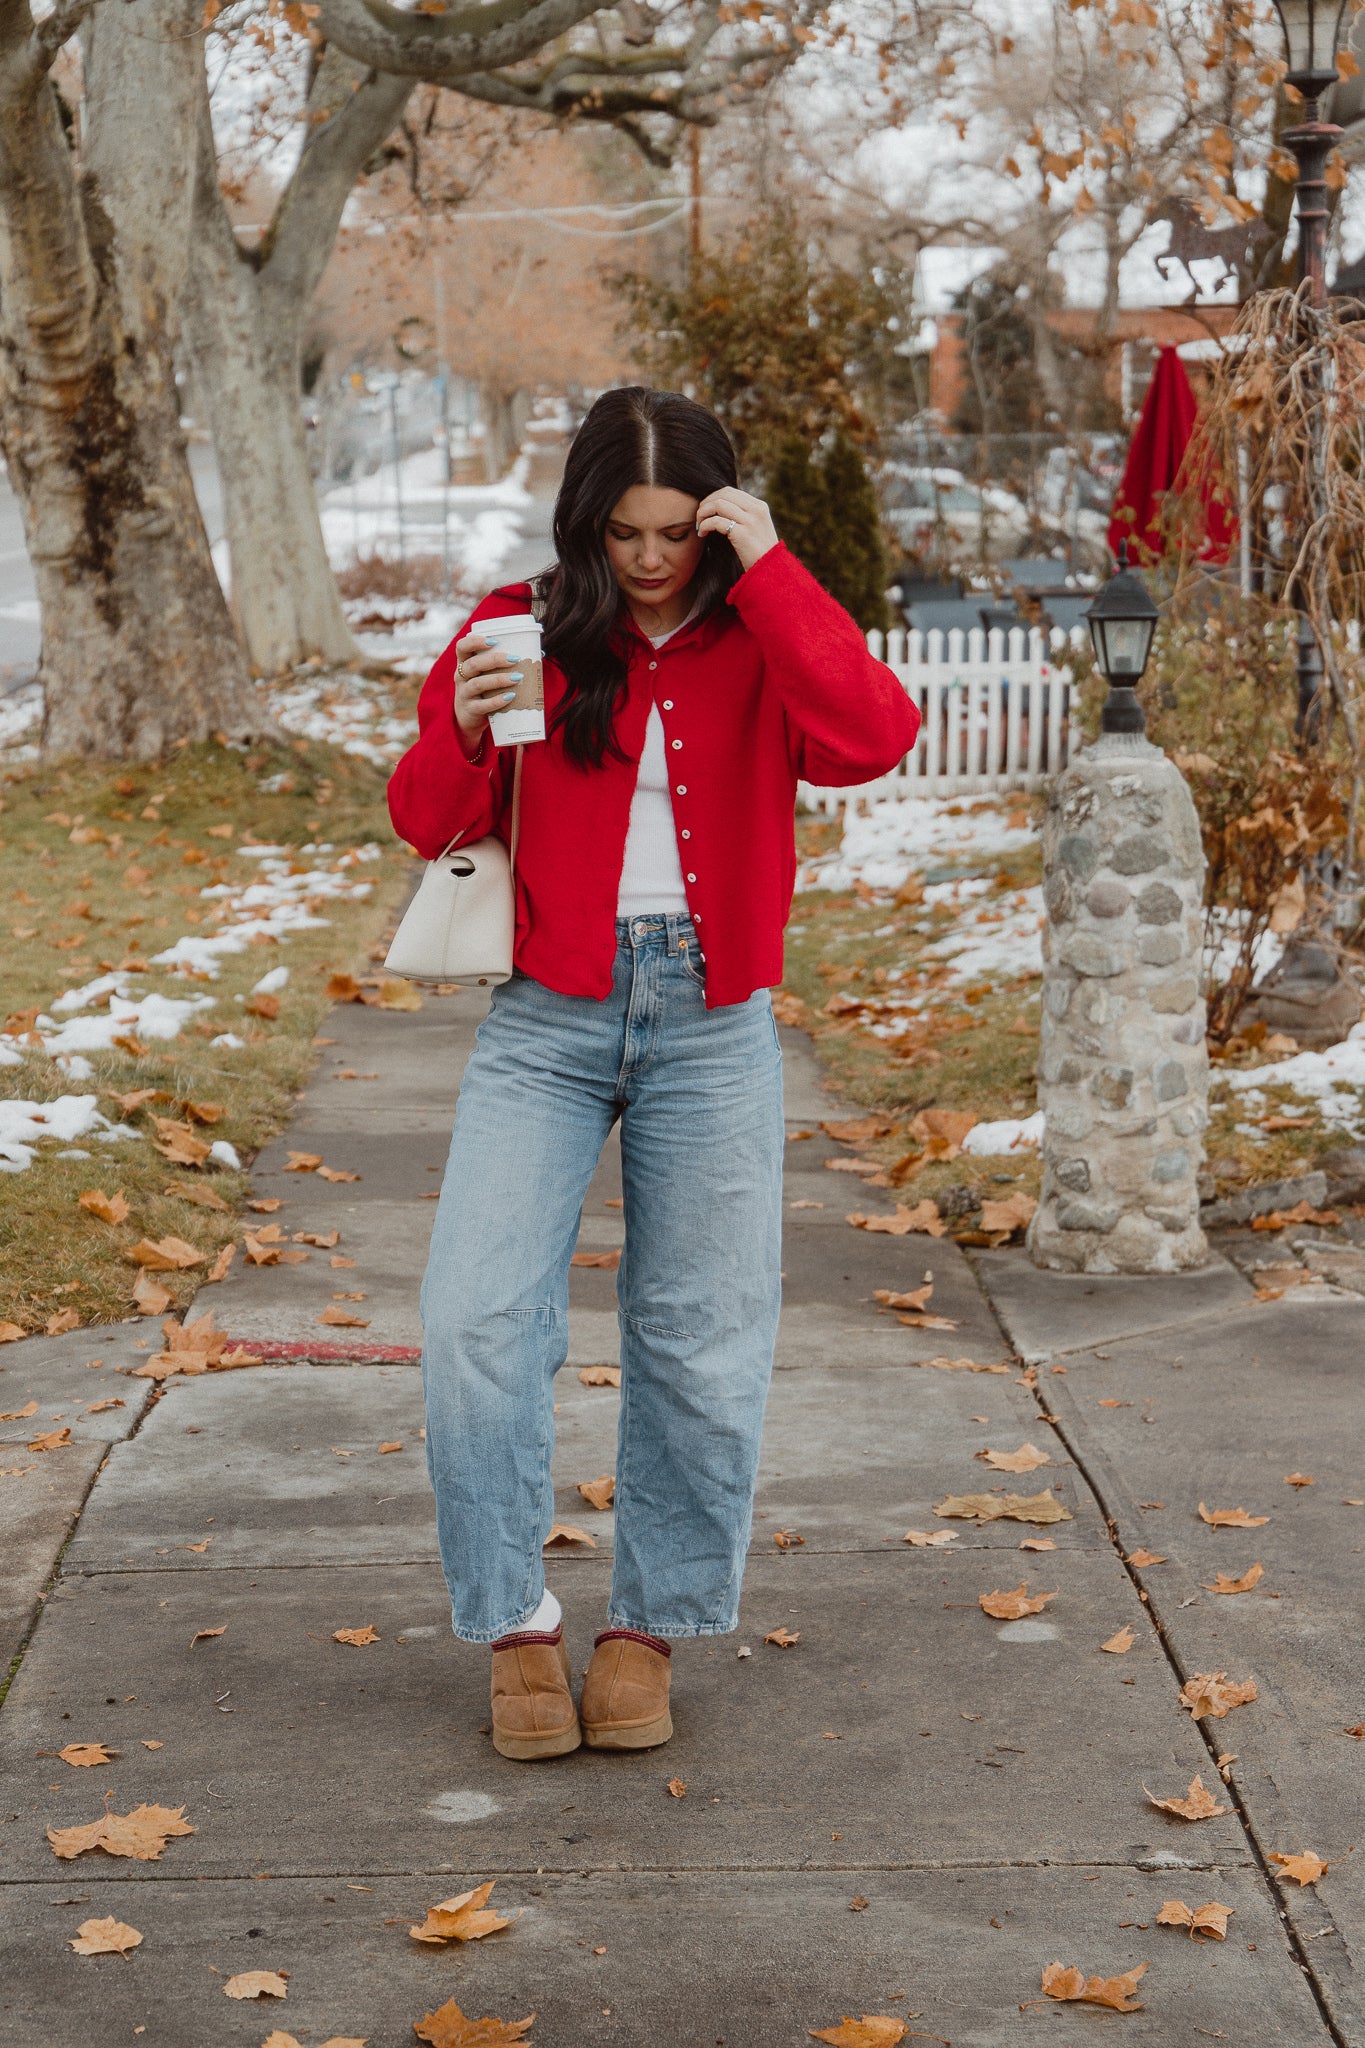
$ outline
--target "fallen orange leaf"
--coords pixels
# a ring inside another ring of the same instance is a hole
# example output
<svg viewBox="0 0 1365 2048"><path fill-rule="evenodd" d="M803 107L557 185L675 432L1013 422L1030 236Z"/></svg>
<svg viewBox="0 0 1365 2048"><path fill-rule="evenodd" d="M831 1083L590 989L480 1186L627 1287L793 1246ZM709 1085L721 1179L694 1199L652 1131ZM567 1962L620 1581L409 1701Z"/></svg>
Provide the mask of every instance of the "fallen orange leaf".
<svg viewBox="0 0 1365 2048"><path fill-rule="evenodd" d="M807 2029L808 2036L830 2044L832 2048L891 2048L904 2039L907 2029L904 2022L892 2016L864 2014L860 2020L845 2015L838 2026L820 2030Z"/></svg>
<svg viewBox="0 0 1365 2048"><path fill-rule="evenodd" d="M981 1205L980 1229L985 1232L1011 1234L1014 1230L1025 1227L1031 1220L1037 1208L1037 1198L1018 1190L1003 1200L984 1200Z"/></svg>
<svg viewBox="0 0 1365 2048"><path fill-rule="evenodd" d="M1212 1902L1193 1909L1180 1900L1169 1900L1164 1902L1156 1918L1157 1925L1181 1926L1187 1928L1192 1939L1199 1934L1205 1934L1219 1942L1226 1938L1228 1920L1234 1909Z"/></svg>
<svg viewBox="0 0 1365 2048"><path fill-rule="evenodd" d="M144 1237L124 1255L149 1271L187 1270L204 1262L208 1256L175 1236L168 1236L156 1242Z"/></svg>
<svg viewBox="0 0 1365 2048"><path fill-rule="evenodd" d="M89 1919L82 1923L75 1936L69 1939L68 1946L79 1955L90 1955L113 1953L124 1955L143 1942L144 1937L140 1931L111 1917L101 1919Z"/></svg>
<svg viewBox="0 0 1365 2048"><path fill-rule="evenodd" d="M425 1923L409 1928L410 1939L437 1946L453 1941L479 1940L512 1924L495 1910L484 1908L496 1881L488 1881L482 1885L428 1908Z"/></svg>
<svg viewBox="0 0 1365 2048"><path fill-rule="evenodd" d="M93 1849L138 1860L158 1860L168 1839L193 1833L196 1829L183 1818L184 1808L171 1809L155 1805L141 1804L124 1817L108 1811L93 1823L59 1829L47 1828L47 1837L57 1857L68 1860Z"/></svg>
<svg viewBox="0 0 1365 2048"><path fill-rule="evenodd" d="M172 1164L196 1167L202 1165L210 1154L210 1145L196 1137L188 1122L153 1116L152 1121L158 1134L154 1149Z"/></svg>
<svg viewBox="0 0 1365 2048"><path fill-rule="evenodd" d="M594 1480L578 1483L576 1491L594 1508L603 1511L611 1507L615 1492L615 1478L609 1474Z"/></svg>
<svg viewBox="0 0 1365 2048"><path fill-rule="evenodd" d="M977 1452L975 1456L995 1469L1014 1473L1028 1472L1051 1462L1050 1457L1029 1441L1025 1441L1015 1452L1004 1452L987 1449Z"/></svg>
<svg viewBox="0 0 1365 2048"><path fill-rule="evenodd" d="M773 1539L775 1546L784 1551L797 1547L803 1547L805 1543L805 1538L802 1534L783 1528L773 1533Z"/></svg>
<svg viewBox="0 0 1365 2048"><path fill-rule="evenodd" d="M298 1173L313 1172L322 1165L322 1156L290 1149L287 1162L282 1171Z"/></svg>
<svg viewBox="0 0 1365 2048"><path fill-rule="evenodd" d="M534 2013L521 2021L507 2022L488 2016L476 2020L464 2014L453 1997L413 2026L413 2031L418 2039L429 2044L429 2048L515 2048L523 2042L530 2048L526 2036L536 2017Z"/></svg>
<svg viewBox="0 0 1365 2048"><path fill-rule="evenodd" d="M1124 1627L1100 1646L1103 1651L1115 1654L1125 1654L1134 1646L1135 1634L1131 1625L1124 1625Z"/></svg>
<svg viewBox="0 0 1365 2048"><path fill-rule="evenodd" d="M1127 1561L1138 1569L1151 1567L1168 1561L1166 1556L1152 1552L1144 1548L1140 1548L1130 1553Z"/></svg>
<svg viewBox="0 0 1365 2048"><path fill-rule="evenodd" d="M225 1201L207 1184L195 1184L174 1180L167 1184L163 1191L168 1196L187 1201L198 1206L225 1213L231 1213L229 1204Z"/></svg>
<svg viewBox="0 0 1365 2048"><path fill-rule="evenodd" d="M186 1115L192 1122L204 1125L213 1125L220 1121L226 1113L223 1105L206 1102L202 1103L187 1099L181 1105Z"/></svg>
<svg viewBox="0 0 1365 2048"><path fill-rule="evenodd" d="M49 1317L44 1326L45 1335L54 1336L65 1334L79 1327L81 1323L80 1313L74 1308L68 1307Z"/></svg>
<svg viewBox="0 0 1365 2048"><path fill-rule="evenodd" d="M60 1448L70 1447L72 1441L70 1427L66 1425L60 1429L43 1434L29 1441L27 1448L34 1452L47 1452Z"/></svg>
<svg viewBox="0 0 1365 2048"><path fill-rule="evenodd" d="M331 1183L354 1182L360 1182L363 1177L359 1172L336 1169L321 1164L316 1170L319 1178Z"/></svg>
<svg viewBox="0 0 1365 2048"><path fill-rule="evenodd" d="M258 1969L237 1974L227 1980L222 1987L225 1995L232 1999L241 2000L268 1997L284 1998L287 1994L287 1973Z"/></svg>
<svg viewBox="0 0 1365 2048"><path fill-rule="evenodd" d="M34 1398L23 1408L13 1411L0 1412L0 1421L22 1419L26 1420L38 1412L38 1402Z"/></svg>
<svg viewBox="0 0 1365 2048"><path fill-rule="evenodd" d="M1042 1989L1046 1996L1057 2000L1087 2002L1122 2012L1132 2012L1143 2008L1133 1995L1139 1981L1149 1966L1146 1961L1127 1972L1108 1978L1086 1977L1079 1969L1056 1962L1045 1967L1042 1974Z"/></svg>
<svg viewBox="0 0 1365 2048"><path fill-rule="evenodd" d="M1162 1810L1171 1812L1188 1821L1197 1821L1228 1812L1229 1808L1218 1804L1213 1795L1203 1786L1201 1777L1197 1775L1192 1781L1185 1796L1163 1799L1155 1797L1144 1784L1143 1788L1150 1803Z"/></svg>
<svg viewBox="0 0 1365 2048"><path fill-rule="evenodd" d="M125 1220L129 1213L129 1206L121 1190L110 1197L97 1188L81 1192L77 1197L80 1206L107 1223L118 1224Z"/></svg>
<svg viewBox="0 0 1365 2048"><path fill-rule="evenodd" d="M61 1760L74 1767L91 1767L111 1762L118 1756L119 1752L109 1749L104 1743L70 1743L57 1753Z"/></svg>
<svg viewBox="0 0 1365 2048"><path fill-rule="evenodd" d="M1260 1562L1254 1562L1240 1578L1233 1578L1222 1572L1217 1573L1215 1583L1203 1582L1205 1589L1224 1595L1234 1595L1244 1593L1254 1588L1263 1576L1263 1567Z"/></svg>
<svg viewBox="0 0 1365 2048"><path fill-rule="evenodd" d="M331 1249L339 1242L339 1229L334 1228L328 1233L301 1231L293 1233L294 1242L307 1244L318 1248Z"/></svg>
<svg viewBox="0 0 1365 2048"><path fill-rule="evenodd" d="M611 1386L619 1388L621 1384L621 1368L602 1364L585 1367L579 1370L578 1377L581 1383L587 1386Z"/></svg>
<svg viewBox="0 0 1365 2048"><path fill-rule="evenodd" d="M1208 1510L1202 1500L1198 1507L1199 1518L1210 1526L1247 1528L1265 1525L1271 1519L1267 1516L1250 1516L1244 1508Z"/></svg>
<svg viewBox="0 0 1365 2048"><path fill-rule="evenodd" d="M1056 1595L1055 1591L1030 1597L1027 1592L1027 1580L1007 1593L997 1590L979 1596L979 1606L988 1616L1007 1621L1012 1621L1041 1611Z"/></svg>
<svg viewBox="0 0 1365 2048"><path fill-rule="evenodd" d="M218 1638L227 1632L228 1624L224 1624L216 1627L199 1630L192 1636L189 1647L193 1648L198 1641Z"/></svg>
<svg viewBox="0 0 1365 2048"><path fill-rule="evenodd" d="M9 1321L0 1321L0 1343L9 1343L21 1340L27 1333L22 1326Z"/></svg>
<svg viewBox="0 0 1365 2048"><path fill-rule="evenodd" d="M950 1496L932 1510L942 1518L970 1519L985 1522L1000 1519L1012 1519L1044 1526L1073 1518L1071 1511L1063 1506L1050 1491L1046 1489L1033 1496L982 1494Z"/></svg>
<svg viewBox="0 0 1365 2048"><path fill-rule="evenodd" d="M1297 1853L1271 1852L1268 1860L1281 1866L1285 1876L1299 1883L1301 1888L1309 1884L1315 1884L1330 1866L1310 1850Z"/></svg>
<svg viewBox="0 0 1365 2048"><path fill-rule="evenodd" d="M869 1115L864 1117L840 1121L821 1121L820 1127L829 1137L840 1143L859 1144L887 1134L893 1129L893 1119L879 1115Z"/></svg>
<svg viewBox="0 0 1365 2048"><path fill-rule="evenodd" d="M676 1776L668 1781L666 1789L670 1796L677 1800L686 1796L687 1788L685 1781Z"/></svg>
<svg viewBox="0 0 1365 2048"><path fill-rule="evenodd" d="M392 1440L381 1443L378 1447L378 1454L390 1454L403 1452L404 1446L401 1440Z"/></svg>
<svg viewBox="0 0 1365 2048"><path fill-rule="evenodd" d="M919 1288L905 1292L898 1292L887 1289L874 1289L873 1298L889 1308L898 1309L923 1310L932 1296L934 1283L929 1280Z"/></svg>
<svg viewBox="0 0 1365 2048"><path fill-rule="evenodd" d="M607 1270L618 1270L622 1256L620 1248L604 1252L575 1252L571 1259L571 1265L580 1268L591 1268Z"/></svg>
<svg viewBox="0 0 1365 2048"><path fill-rule="evenodd" d="M321 1325L351 1328L368 1328L371 1318L359 1316L337 1304L331 1304L314 1320Z"/></svg>
<svg viewBox="0 0 1365 2048"><path fill-rule="evenodd" d="M1024 1538L1019 1545L1020 1551L1041 1552L1055 1551L1057 1546L1054 1540L1050 1538Z"/></svg>
<svg viewBox="0 0 1365 2048"><path fill-rule="evenodd" d="M946 1531L928 1532L908 1530L902 1540L914 1547L943 1547L958 1540L957 1532Z"/></svg>
<svg viewBox="0 0 1365 2048"><path fill-rule="evenodd" d="M205 1276L206 1284L220 1282L226 1277L235 1257L236 1245L229 1241L221 1247L209 1271Z"/></svg>
<svg viewBox="0 0 1365 2048"><path fill-rule="evenodd" d="M596 1548L596 1540L591 1535L575 1526L559 1522L554 1522L544 1541L543 1548L583 1545L592 1548Z"/></svg>
<svg viewBox="0 0 1365 2048"><path fill-rule="evenodd" d="M144 1270L139 1273L132 1292L132 1297L140 1312L147 1315L161 1315L171 1303L172 1296L161 1284L151 1279L150 1275Z"/></svg>
<svg viewBox="0 0 1365 2048"><path fill-rule="evenodd" d="M360 1628L348 1629L344 1628L333 1632L333 1641L352 1646L366 1646L381 1640L373 1625L367 1624Z"/></svg>
<svg viewBox="0 0 1365 2048"><path fill-rule="evenodd" d="M794 1646L801 1640L800 1632L790 1632L784 1627L780 1627L764 1635L765 1644L770 1643L784 1650Z"/></svg>
<svg viewBox="0 0 1365 2048"><path fill-rule="evenodd" d="M1196 1721L1201 1718L1224 1718L1234 1707L1254 1702L1258 1696L1256 1682L1252 1679L1238 1683L1227 1684L1225 1672L1192 1675L1185 1683L1179 1696L1179 1703L1189 1709Z"/></svg>
<svg viewBox="0 0 1365 2048"><path fill-rule="evenodd" d="M850 1213L845 1220L854 1227L876 1233L902 1236L913 1233L926 1233L935 1237L943 1236L948 1228L933 1200L926 1197L912 1209L898 1205L893 1215Z"/></svg>
<svg viewBox="0 0 1365 2048"><path fill-rule="evenodd" d="M1311 1476L1295 1472L1286 1476L1284 1483L1288 1484L1298 1489L1314 1485L1316 1480Z"/></svg>

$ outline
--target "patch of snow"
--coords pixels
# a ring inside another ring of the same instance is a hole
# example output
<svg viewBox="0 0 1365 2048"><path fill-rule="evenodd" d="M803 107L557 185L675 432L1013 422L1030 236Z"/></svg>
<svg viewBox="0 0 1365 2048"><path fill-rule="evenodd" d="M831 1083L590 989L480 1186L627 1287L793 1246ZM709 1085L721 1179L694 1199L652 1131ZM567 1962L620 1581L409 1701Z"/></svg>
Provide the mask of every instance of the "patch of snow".
<svg viewBox="0 0 1365 2048"><path fill-rule="evenodd" d="M215 1141L210 1145L209 1157L235 1170L240 1171L242 1162L236 1148L228 1141L220 1139Z"/></svg>
<svg viewBox="0 0 1365 2048"><path fill-rule="evenodd" d="M70 1094L45 1102L20 1099L0 1100L0 1170L12 1173L28 1170L36 1154L36 1146L45 1138L57 1139L69 1147L77 1137L103 1137L116 1129L98 1109L96 1094ZM90 1157L88 1152L68 1150L56 1156Z"/></svg>
<svg viewBox="0 0 1365 2048"><path fill-rule="evenodd" d="M209 1041L210 1048L235 1050L245 1048L246 1041L231 1032L223 1032Z"/></svg>
<svg viewBox="0 0 1365 2048"><path fill-rule="evenodd" d="M860 880L873 889L895 892L913 871L959 862L993 859L1037 842L1031 826L1010 826L1008 817L1019 810L1019 801L985 798L968 800L918 797L880 799L872 803L867 811L846 810L843 838L838 851L802 862L797 887L849 890Z"/></svg>
<svg viewBox="0 0 1365 2048"><path fill-rule="evenodd" d="M975 1156L1002 1156L1018 1150L1034 1149L1041 1144L1044 1132L1045 1114L1040 1110L1023 1119L1008 1119L977 1124L965 1135L960 1148L963 1153Z"/></svg>
<svg viewBox="0 0 1365 2048"><path fill-rule="evenodd" d="M1041 934L1044 914L1041 888L1037 887L1019 891L1003 905L999 914L978 912L974 919L961 918L954 929L924 948L925 955L949 961L953 981L1008 979L1042 974Z"/></svg>
<svg viewBox="0 0 1365 2048"><path fill-rule="evenodd" d="M1225 1077L1228 1087L1250 1104L1263 1104L1265 1087L1280 1085L1303 1097L1315 1098L1322 1121L1357 1133L1365 1106L1361 1097L1343 1091L1365 1089L1365 1021L1356 1025L1342 1042L1319 1051L1304 1051L1268 1065L1249 1070L1228 1072Z"/></svg>
<svg viewBox="0 0 1365 2048"><path fill-rule="evenodd" d="M290 968L282 965L271 970L254 985L251 994L275 993L287 986L290 978Z"/></svg>
<svg viewBox="0 0 1365 2048"><path fill-rule="evenodd" d="M15 1066L23 1064L23 1057L22 1053L0 1042L0 1066Z"/></svg>
<svg viewBox="0 0 1365 2048"><path fill-rule="evenodd" d="M85 1080L93 1077L95 1069L89 1060L79 1053L57 1055L56 1063L72 1080Z"/></svg>
<svg viewBox="0 0 1365 2048"><path fill-rule="evenodd" d="M77 1017L58 1028L50 1018L40 1017L36 1023L48 1055L111 1049L116 1036L135 1034L146 1039L168 1041L178 1037L185 1023L197 1013L216 1004L216 999L205 994L173 999L155 992L134 1000L111 994L106 1012Z"/></svg>

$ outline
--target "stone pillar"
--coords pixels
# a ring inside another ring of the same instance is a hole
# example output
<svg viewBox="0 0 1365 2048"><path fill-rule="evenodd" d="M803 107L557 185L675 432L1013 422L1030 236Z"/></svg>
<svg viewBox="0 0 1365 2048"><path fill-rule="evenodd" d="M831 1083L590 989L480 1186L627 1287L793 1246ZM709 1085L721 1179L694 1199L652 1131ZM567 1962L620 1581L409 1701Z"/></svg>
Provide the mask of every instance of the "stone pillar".
<svg viewBox="0 0 1365 2048"><path fill-rule="evenodd" d="M1198 1180L1207 1115L1208 1073L1201 981L1203 853L1195 807L1183 778L1164 752L1136 733L1106 733L1077 756L1052 785L1044 831L1044 984L1038 1096L1046 1115L1043 1192L1026 1240L1034 1264L1053 1270L1094 1273L1166 1273L1198 1267L1208 1256L1199 1220Z"/></svg>

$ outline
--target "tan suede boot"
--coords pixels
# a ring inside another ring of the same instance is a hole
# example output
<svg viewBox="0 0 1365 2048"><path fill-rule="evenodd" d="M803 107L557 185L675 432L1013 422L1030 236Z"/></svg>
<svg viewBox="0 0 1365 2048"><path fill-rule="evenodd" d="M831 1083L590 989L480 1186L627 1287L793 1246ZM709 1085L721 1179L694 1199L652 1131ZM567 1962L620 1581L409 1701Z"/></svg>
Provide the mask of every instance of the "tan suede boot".
<svg viewBox="0 0 1365 2048"><path fill-rule="evenodd" d="M535 1760L568 1753L580 1746L581 1730L570 1687L570 1667L561 1624L551 1633L520 1634L503 1638L492 1645L492 1734L494 1746L501 1755L515 1760Z"/></svg>
<svg viewBox="0 0 1365 2048"><path fill-rule="evenodd" d="M665 1642L631 1629L609 1629L598 1636L581 1697L582 1736L588 1747L623 1750L648 1748L666 1742L673 1732L669 1704L671 1650Z"/></svg>

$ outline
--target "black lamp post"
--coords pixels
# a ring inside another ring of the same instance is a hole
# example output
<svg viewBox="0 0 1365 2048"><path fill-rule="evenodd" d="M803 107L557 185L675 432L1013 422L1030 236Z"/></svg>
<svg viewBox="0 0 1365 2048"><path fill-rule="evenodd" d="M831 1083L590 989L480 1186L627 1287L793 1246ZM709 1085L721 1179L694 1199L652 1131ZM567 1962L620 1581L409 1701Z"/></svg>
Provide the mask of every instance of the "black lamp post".
<svg viewBox="0 0 1365 2048"><path fill-rule="evenodd" d="M1101 716L1102 732L1144 734L1145 716L1135 690L1147 665L1159 613L1140 576L1128 567L1126 539L1120 543L1117 572L1100 591L1086 613L1096 661L1109 687Z"/></svg>
<svg viewBox="0 0 1365 2048"><path fill-rule="evenodd" d="M1274 0L1284 36L1288 65L1286 80L1304 99L1304 119L1281 137L1297 159L1296 212L1299 228L1298 264L1300 281L1308 283L1310 304L1319 309L1327 304L1326 249L1329 214L1325 173L1327 158L1343 130L1320 118L1319 99L1337 80L1337 53L1346 0ZM1301 742L1311 738L1318 721L1323 672L1322 652L1299 592L1292 594L1300 613L1297 635L1298 731Z"/></svg>

